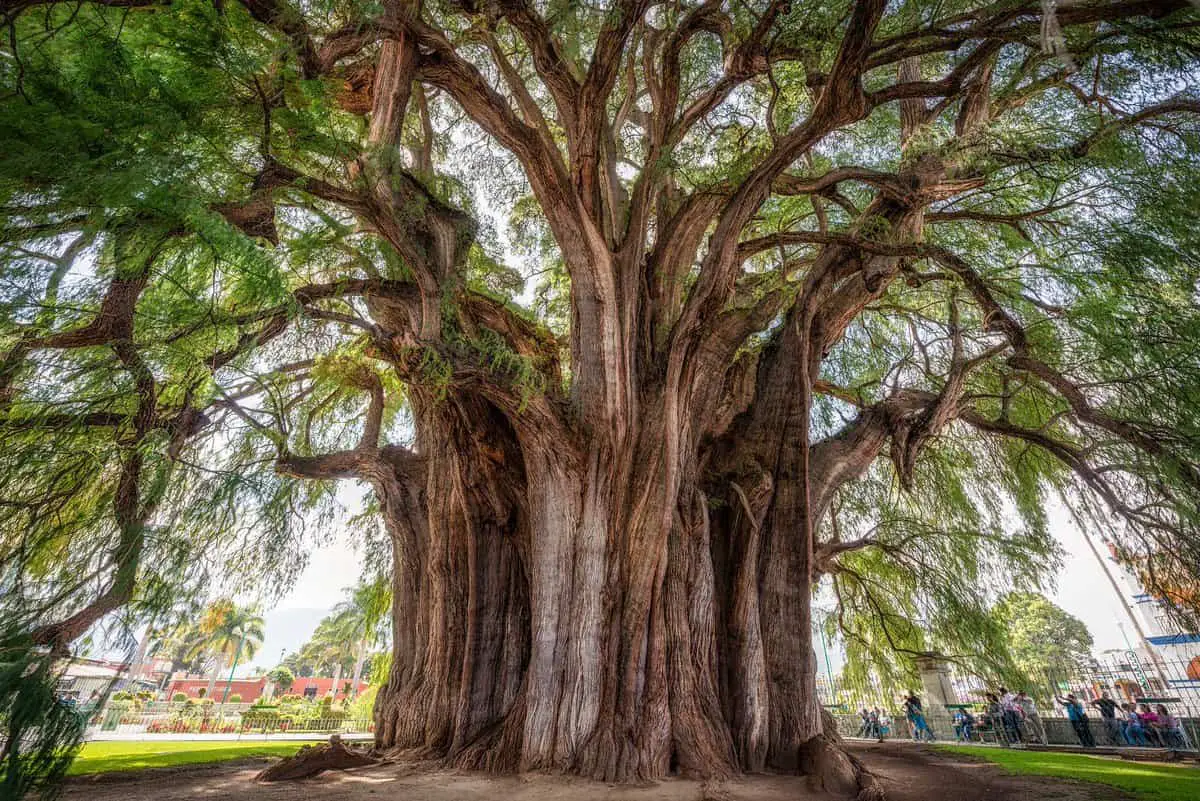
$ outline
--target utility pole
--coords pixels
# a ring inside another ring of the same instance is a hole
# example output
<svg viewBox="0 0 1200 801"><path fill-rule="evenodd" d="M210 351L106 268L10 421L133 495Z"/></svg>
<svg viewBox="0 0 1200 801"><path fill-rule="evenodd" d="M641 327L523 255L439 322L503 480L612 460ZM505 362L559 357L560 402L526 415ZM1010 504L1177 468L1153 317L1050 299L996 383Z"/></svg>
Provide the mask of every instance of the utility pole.
<svg viewBox="0 0 1200 801"><path fill-rule="evenodd" d="M1072 508L1072 515L1077 527L1106 577L1146 651L1150 656L1163 689L1167 689L1171 686L1166 676L1166 672L1160 656L1149 641L1147 634L1140 621L1134 612L1105 558L1097 547L1087 530L1082 524ZM1122 635L1124 631L1122 626Z"/></svg>
<svg viewBox="0 0 1200 801"><path fill-rule="evenodd" d="M222 700L222 706L226 703L230 692L231 684L233 680L234 672L237 666L240 656L240 652L245 639L245 632L243 632L239 640L238 645L235 651L235 655Z"/></svg>

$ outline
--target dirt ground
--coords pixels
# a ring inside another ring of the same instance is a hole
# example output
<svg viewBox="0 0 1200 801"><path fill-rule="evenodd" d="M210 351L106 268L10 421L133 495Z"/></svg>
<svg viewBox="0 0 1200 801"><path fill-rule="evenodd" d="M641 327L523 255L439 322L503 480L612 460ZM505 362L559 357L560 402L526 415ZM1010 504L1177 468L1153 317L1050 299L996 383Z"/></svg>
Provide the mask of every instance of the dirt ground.
<svg viewBox="0 0 1200 801"><path fill-rule="evenodd" d="M833 797L809 791L802 778L779 776L749 776L721 782L670 780L644 786L622 787L557 776L535 775L500 777L471 773L434 770L412 764L385 764L343 773L328 773L310 780L265 785L253 782L254 775L271 760L251 760L208 767L148 770L122 777L82 778L70 782L63 801L180 801L195 799L237 799L241 801L278 801L296 799L307 801L569 801L822 801ZM1117 801L1128 797L1096 785L1004 775L996 767L906 744L853 745L849 748L881 779L890 801Z"/></svg>

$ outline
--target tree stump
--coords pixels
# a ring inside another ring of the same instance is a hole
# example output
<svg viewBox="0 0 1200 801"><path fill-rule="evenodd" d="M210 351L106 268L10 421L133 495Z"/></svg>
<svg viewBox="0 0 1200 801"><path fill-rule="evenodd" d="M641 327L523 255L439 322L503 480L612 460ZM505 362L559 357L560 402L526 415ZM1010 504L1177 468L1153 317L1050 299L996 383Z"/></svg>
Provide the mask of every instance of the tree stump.
<svg viewBox="0 0 1200 801"><path fill-rule="evenodd" d="M315 776L327 770L342 770L374 764L378 761L364 750L349 747L342 742L340 735L334 734L327 743L319 745L307 745L301 748L296 755L286 758L262 771L255 777L256 781L269 782L295 780Z"/></svg>

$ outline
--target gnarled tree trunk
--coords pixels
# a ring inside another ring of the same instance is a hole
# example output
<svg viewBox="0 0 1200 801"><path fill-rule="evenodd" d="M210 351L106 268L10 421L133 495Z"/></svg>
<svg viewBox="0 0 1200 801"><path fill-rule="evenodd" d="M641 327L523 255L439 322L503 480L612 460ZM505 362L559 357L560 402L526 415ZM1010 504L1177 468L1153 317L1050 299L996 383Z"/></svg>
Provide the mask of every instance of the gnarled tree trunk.
<svg viewBox="0 0 1200 801"><path fill-rule="evenodd" d="M487 399L468 396L418 403L418 449L424 461L423 478L377 482L395 553L394 665L376 707L377 745L438 757L472 768L569 770L613 782L669 775L720 776L747 770L812 768L811 749L824 747L812 649L810 604L813 546L786 517L805 501L783 498L779 486L767 478L747 491L735 482L710 480L673 445L687 434L669 431L648 403L626 455L583 445L584 435L523 425L518 432Z"/></svg>

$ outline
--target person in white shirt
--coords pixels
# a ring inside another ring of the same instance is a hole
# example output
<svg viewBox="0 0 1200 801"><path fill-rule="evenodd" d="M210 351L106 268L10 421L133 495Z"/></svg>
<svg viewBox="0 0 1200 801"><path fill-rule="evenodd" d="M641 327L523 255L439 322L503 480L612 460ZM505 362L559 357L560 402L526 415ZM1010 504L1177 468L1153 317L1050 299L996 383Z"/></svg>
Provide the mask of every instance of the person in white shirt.
<svg viewBox="0 0 1200 801"><path fill-rule="evenodd" d="M1024 714L1017 701L1017 694L1003 687L999 688L1002 721L1006 743L1012 744L1021 742L1021 733L1020 724Z"/></svg>

